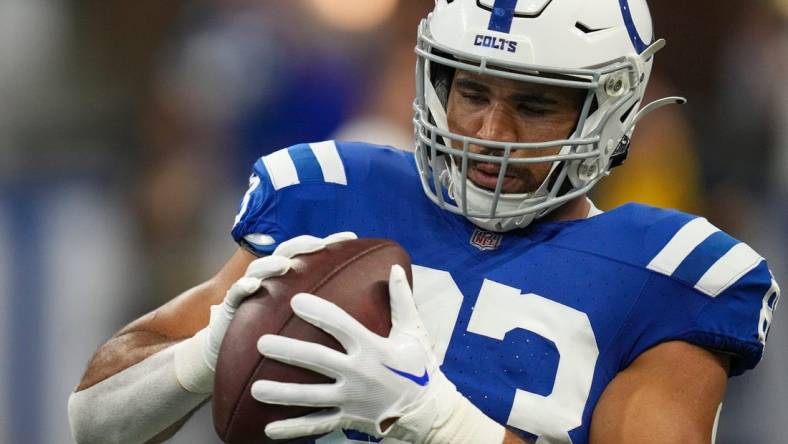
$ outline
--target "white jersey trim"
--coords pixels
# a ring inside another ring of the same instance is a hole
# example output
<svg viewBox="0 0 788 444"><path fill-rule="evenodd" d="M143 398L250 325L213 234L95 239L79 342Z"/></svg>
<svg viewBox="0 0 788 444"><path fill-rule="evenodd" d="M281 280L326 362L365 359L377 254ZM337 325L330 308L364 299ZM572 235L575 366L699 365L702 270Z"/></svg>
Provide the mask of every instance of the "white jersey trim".
<svg viewBox="0 0 788 444"><path fill-rule="evenodd" d="M249 187L242 200L241 208L235 218L234 227L238 224L247 210L250 199L253 192L260 186L261 180L256 174L252 174L249 179Z"/></svg>
<svg viewBox="0 0 788 444"><path fill-rule="evenodd" d="M279 190L286 187L298 184L300 183L296 167L287 149L277 151L261 158L266 168L272 184L275 190Z"/></svg>
<svg viewBox="0 0 788 444"><path fill-rule="evenodd" d="M747 245L743 243L739 243L732 248L723 256L712 265L695 285L696 289L712 297L716 297L736 282L742 277L757 266L763 259L760 255Z"/></svg>
<svg viewBox="0 0 788 444"><path fill-rule="evenodd" d="M652 260L646 267L650 270L655 271L668 276L671 276L682 262L689 256L694 249L710 236L720 230L712 225L704 218L696 218L689 222L680 229L659 253Z"/></svg>
<svg viewBox="0 0 788 444"><path fill-rule="evenodd" d="M336 145L334 141L324 141L326 142L313 143L309 145L315 156L321 168L325 182L338 184L347 185L347 180L344 166L338 152Z"/></svg>

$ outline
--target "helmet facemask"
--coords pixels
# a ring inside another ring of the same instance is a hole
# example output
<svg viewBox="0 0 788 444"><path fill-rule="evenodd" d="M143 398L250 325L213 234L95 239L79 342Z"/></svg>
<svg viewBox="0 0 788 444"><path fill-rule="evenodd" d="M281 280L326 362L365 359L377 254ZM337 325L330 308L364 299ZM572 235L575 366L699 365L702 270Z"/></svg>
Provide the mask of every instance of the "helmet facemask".
<svg viewBox="0 0 788 444"><path fill-rule="evenodd" d="M621 58L601 66L582 69L554 69L531 65L507 63L443 47L429 35L428 22L423 20L419 30L417 52L417 96L415 102L416 156L424 191L430 199L442 208L464 216L480 227L495 231L506 231L526 226L535 219L543 217L570 200L586 194L609 170L614 152L619 159L628 149L628 136L632 131L647 80L652 52L647 59ZM520 82L581 90L584 98L574 130L568 138L527 143L487 140L451 132L447 115L447 104L452 74L458 70ZM537 164L547 166L548 173L538 186L519 194L505 193L503 184L509 169L532 167ZM498 183L489 189L480 186L468 178L470 166L475 162L498 165Z"/></svg>

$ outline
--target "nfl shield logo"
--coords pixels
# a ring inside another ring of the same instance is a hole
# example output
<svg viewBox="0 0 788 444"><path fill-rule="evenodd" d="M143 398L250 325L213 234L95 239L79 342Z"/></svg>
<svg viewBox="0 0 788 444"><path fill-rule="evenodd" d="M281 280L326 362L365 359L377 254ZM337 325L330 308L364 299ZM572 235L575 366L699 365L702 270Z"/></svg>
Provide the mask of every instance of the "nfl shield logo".
<svg viewBox="0 0 788 444"><path fill-rule="evenodd" d="M484 251L496 250L500 246L503 236L501 233L491 232L476 228L473 233L470 240L470 243L477 248Z"/></svg>

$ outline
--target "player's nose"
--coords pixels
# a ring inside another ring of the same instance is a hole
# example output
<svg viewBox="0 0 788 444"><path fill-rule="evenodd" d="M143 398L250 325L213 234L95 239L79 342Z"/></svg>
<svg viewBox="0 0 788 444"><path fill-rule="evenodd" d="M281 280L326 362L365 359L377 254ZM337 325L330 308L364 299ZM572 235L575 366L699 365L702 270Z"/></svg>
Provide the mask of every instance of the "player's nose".
<svg viewBox="0 0 788 444"><path fill-rule="evenodd" d="M515 118L510 111L503 105L499 104L495 104L485 115L483 119L482 124L477 134L477 138L502 142L517 142L517 134L515 122Z"/></svg>

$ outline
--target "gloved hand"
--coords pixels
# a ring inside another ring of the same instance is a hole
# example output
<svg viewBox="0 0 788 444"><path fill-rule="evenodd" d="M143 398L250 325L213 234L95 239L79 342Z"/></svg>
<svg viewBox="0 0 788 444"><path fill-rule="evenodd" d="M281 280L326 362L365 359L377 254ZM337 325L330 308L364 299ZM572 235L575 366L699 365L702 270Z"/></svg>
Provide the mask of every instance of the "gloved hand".
<svg viewBox="0 0 788 444"><path fill-rule="evenodd" d="M283 275L290 269L293 257L318 251L330 244L357 238L354 233L345 232L333 234L323 239L311 236L300 236L281 243L272 254L252 261L247 268L244 276L231 286L221 304L211 306L209 325L190 339L178 345L175 356L176 362L176 375L184 388L195 393L212 393L214 373L222 341L238 307L245 298L255 293L260 287L262 280Z"/></svg>
<svg viewBox="0 0 788 444"><path fill-rule="evenodd" d="M254 398L267 403L328 408L306 416L274 422L266 426L266 434L273 439L287 439L328 433L339 428L357 430L371 435L390 437L409 442L457 442L454 435L465 430L455 425L449 430L440 431L458 411L464 412L459 417L466 417L465 410L473 409L472 419L485 422L487 435L483 442L501 442L504 428L488 418L457 392L455 386L444 376L432 351L431 343L415 306L404 270L395 264L391 271L389 285L392 327L388 337L382 337L370 331L344 311L332 303L313 295L299 294L292 298L291 304L296 315L334 336L348 353L343 353L321 345L276 335L263 335L258 342L258 349L266 357L314 371L333 378L336 382L328 384L302 384L257 380L250 389Z"/></svg>

